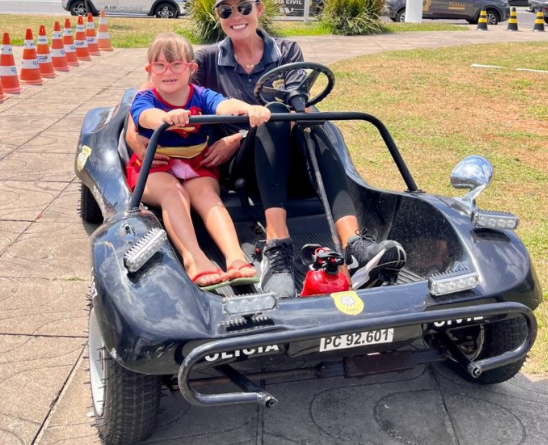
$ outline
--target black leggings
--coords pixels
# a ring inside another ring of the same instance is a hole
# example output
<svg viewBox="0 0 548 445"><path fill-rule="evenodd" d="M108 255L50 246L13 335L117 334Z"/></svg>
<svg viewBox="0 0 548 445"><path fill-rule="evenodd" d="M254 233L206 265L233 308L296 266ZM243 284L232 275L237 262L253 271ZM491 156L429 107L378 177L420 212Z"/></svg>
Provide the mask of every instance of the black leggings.
<svg viewBox="0 0 548 445"><path fill-rule="evenodd" d="M291 186L298 190L310 188L306 181L311 181L316 189L313 171L306 153L306 140L301 127L297 126L291 131L290 122L270 122L257 129L255 140L255 168L260 196L265 210L269 208L284 208L287 196L287 187L291 167L302 170L291 176ZM311 135L315 146L315 152L327 197L335 221L345 216L356 215L355 209L349 193L347 179L344 167L323 127L316 125L312 127ZM268 104L273 113L287 112L287 108L281 104ZM302 168L308 169L308 175L303 174Z"/></svg>

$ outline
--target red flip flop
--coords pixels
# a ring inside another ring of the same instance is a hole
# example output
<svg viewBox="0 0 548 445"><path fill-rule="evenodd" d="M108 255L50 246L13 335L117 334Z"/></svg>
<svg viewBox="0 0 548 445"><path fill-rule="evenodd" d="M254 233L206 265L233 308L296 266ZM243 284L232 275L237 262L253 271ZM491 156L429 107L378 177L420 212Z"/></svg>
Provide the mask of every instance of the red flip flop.
<svg viewBox="0 0 548 445"><path fill-rule="evenodd" d="M216 289L225 286L229 285L229 280L222 281L218 283L202 286L196 284L196 280L204 276L217 274L218 276L223 274L222 269L218 268L215 270L204 271L197 274L191 279L193 283L197 285L200 289L208 291Z"/></svg>

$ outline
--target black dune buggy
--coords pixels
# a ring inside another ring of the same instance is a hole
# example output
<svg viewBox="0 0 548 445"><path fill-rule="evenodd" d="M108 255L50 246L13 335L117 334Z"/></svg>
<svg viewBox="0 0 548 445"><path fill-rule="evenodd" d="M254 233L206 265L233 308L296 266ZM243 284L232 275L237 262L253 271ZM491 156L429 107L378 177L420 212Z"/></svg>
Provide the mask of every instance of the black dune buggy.
<svg viewBox="0 0 548 445"><path fill-rule="evenodd" d="M333 72L318 64L302 63L281 66L260 79L255 93L264 103L268 94L297 112L273 114L272 120L290 120L303 127L324 124L345 167L360 223L378 238L400 241L407 253L407 262L395 283L313 297L281 299L254 286L223 287L209 293L192 284L154 209L143 207L140 201L162 125L151 139L134 194L127 187L123 165L128 153L122 137L134 90L127 91L119 106L91 110L84 119L74 167L82 182L80 215L86 222L102 223L91 236L91 279L89 333L89 351L92 397L100 437L107 445L136 443L151 433L159 407L161 385L180 392L189 403L200 406L260 404L270 408L278 402L259 383L277 376L350 377L404 370L420 364L446 360L468 379L483 384L501 383L517 374L534 342L537 329L533 311L541 302L541 288L527 251L514 232L518 221L513 214L482 210L475 205L475 198L489 184L493 168L483 157L471 156L460 162L450 176L453 186L469 190L463 198L436 197L418 189L385 125L369 114L354 112L302 112L325 97L334 86ZM331 121L359 119L376 126L409 189L400 193L376 189L364 183L353 166L340 133ZM312 243L338 250L320 176L316 174L316 193L293 189L287 206L288 225L297 249L294 258L298 291L307 271L299 247ZM238 176L236 167L223 199L235 223L242 247L258 268L258 247L264 238L262 205L250 184ZM195 221L200 242L209 257L223 265L223 259L199 221ZM247 116L201 116L191 118L191 123L213 124L246 122ZM306 77L293 88L272 87L272 81L297 70ZM329 80L324 91L311 99L309 91L321 73ZM219 382L235 387L230 393L217 390ZM315 165L313 150L307 150L311 166ZM314 142L308 137L306 144L309 149Z"/></svg>

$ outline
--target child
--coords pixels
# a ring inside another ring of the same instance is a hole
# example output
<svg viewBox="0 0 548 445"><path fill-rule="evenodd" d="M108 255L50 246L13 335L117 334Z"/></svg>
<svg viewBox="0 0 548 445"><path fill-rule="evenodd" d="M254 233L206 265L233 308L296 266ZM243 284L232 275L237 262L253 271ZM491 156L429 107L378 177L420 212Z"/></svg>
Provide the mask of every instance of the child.
<svg viewBox="0 0 548 445"><path fill-rule="evenodd" d="M193 49L189 42L174 33L165 33L156 37L148 51L148 64L146 68L153 88L137 93L131 108L131 115L140 135L150 138L153 131L164 122L173 125L160 137L158 152L167 156L157 158L165 161L155 161L148 178L143 197L143 203L161 207L165 227L176 247L181 253L186 271L196 285L208 290L230 283L257 282L256 271L247 261L238 241L234 225L220 197L217 168L200 166L206 154L208 146L208 126L188 125L190 116L205 114L229 115L234 114L248 114L251 127L267 122L271 113L266 107L251 105L235 99L229 99L211 90L193 85L190 80L197 67L193 60ZM226 258L227 271L226 275L210 261L199 247L190 216L190 208L195 210L203 220L208 231ZM127 167L129 186L134 189L142 161L134 154Z"/></svg>

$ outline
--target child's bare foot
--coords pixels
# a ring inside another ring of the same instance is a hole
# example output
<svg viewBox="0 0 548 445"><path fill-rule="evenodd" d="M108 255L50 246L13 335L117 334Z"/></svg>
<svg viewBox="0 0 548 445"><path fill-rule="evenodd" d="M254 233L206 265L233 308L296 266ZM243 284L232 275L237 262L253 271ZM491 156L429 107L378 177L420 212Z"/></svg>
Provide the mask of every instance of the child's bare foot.
<svg viewBox="0 0 548 445"><path fill-rule="evenodd" d="M194 262L189 261L185 261L185 268L190 278L197 286L202 287L220 283L229 279L228 275L224 273L221 269L217 267L204 255L204 257L197 260L195 258Z"/></svg>
<svg viewBox="0 0 548 445"><path fill-rule="evenodd" d="M257 272L253 266L244 260L239 259L231 262L227 269L228 279L232 280L240 278L247 278L256 276Z"/></svg>

